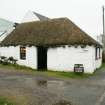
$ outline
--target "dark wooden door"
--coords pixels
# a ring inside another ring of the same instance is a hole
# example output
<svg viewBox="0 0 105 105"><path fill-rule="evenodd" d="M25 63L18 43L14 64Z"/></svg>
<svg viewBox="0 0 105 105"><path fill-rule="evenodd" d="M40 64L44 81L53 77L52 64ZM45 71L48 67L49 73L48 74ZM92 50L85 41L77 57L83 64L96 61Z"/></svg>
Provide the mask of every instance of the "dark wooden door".
<svg viewBox="0 0 105 105"><path fill-rule="evenodd" d="M37 65L39 70L47 70L47 48L43 47L37 47L37 59L38 65Z"/></svg>

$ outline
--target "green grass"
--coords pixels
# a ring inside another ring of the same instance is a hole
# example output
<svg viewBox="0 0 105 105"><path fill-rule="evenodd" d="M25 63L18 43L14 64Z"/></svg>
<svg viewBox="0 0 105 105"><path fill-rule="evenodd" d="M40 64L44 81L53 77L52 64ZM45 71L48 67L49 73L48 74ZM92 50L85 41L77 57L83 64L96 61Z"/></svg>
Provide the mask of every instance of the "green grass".
<svg viewBox="0 0 105 105"><path fill-rule="evenodd" d="M85 73L81 74L72 72L65 72L51 71L41 70L39 71L35 69L29 68L31 67L22 66L15 64L17 65L12 64L4 65L0 64L0 67L5 68L10 68L8 69L15 68L12 70L26 71L30 73L30 72L36 74L40 74L52 77L65 78L86 78L93 75L94 74L83 74Z"/></svg>
<svg viewBox="0 0 105 105"><path fill-rule="evenodd" d="M105 70L104 67L105 69L105 63L102 63L101 67L97 69L94 73L95 74L101 70Z"/></svg>
<svg viewBox="0 0 105 105"><path fill-rule="evenodd" d="M36 70L29 67L23 66L21 66L17 64L8 64L6 65L0 64L0 67L5 68L13 68L17 70L22 70L29 71L27 70L31 71L35 71Z"/></svg>
<svg viewBox="0 0 105 105"><path fill-rule="evenodd" d="M86 78L92 75L93 74L84 74L80 73L68 72L62 72L52 71L48 71L44 73L46 74L46 75L55 77L66 78Z"/></svg>
<svg viewBox="0 0 105 105"><path fill-rule="evenodd" d="M103 63L101 67L99 69L105 68L105 63Z"/></svg>
<svg viewBox="0 0 105 105"><path fill-rule="evenodd" d="M6 98L0 97L0 105L17 105L7 100Z"/></svg>

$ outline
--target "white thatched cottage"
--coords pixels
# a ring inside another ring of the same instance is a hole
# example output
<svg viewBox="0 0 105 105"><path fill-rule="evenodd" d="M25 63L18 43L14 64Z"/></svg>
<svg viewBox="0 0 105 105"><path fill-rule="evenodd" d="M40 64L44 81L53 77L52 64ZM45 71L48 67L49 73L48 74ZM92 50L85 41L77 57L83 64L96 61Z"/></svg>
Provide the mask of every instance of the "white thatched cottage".
<svg viewBox="0 0 105 105"><path fill-rule="evenodd" d="M85 73L93 73L96 69L100 67L102 63L102 46L96 41L84 32L70 20L66 18L60 18L56 19L52 19L43 21L37 21L33 22L23 23L17 26L15 30L8 36L2 41L0 49L0 55L3 56L9 57L12 56L17 59L18 59L18 62L16 62L20 65L23 65L34 68L35 69L45 69L57 71L74 71L74 64L83 64Z"/></svg>

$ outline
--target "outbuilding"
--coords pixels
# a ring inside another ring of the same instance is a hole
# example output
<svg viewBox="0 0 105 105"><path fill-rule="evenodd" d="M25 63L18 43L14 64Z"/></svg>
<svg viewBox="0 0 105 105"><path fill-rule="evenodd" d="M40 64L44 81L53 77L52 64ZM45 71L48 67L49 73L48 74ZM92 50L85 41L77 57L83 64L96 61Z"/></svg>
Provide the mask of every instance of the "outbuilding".
<svg viewBox="0 0 105 105"><path fill-rule="evenodd" d="M24 65L35 69L42 69L47 70L60 71L73 72L74 70L74 65L77 64L83 64L85 74L86 73L93 73L96 69L100 67L102 63L102 46L95 40L87 34L76 25L70 20L67 18L59 18L55 19L51 19L43 21L38 21L23 23L18 25L15 30L2 41L0 49L0 56L4 56L8 57L12 56L19 61L17 63L20 65Z"/></svg>
<svg viewBox="0 0 105 105"><path fill-rule="evenodd" d="M11 33L15 28L18 24L16 23L14 23L10 21L0 18L0 42L6 38L4 37L8 37L6 36Z"/></svg>

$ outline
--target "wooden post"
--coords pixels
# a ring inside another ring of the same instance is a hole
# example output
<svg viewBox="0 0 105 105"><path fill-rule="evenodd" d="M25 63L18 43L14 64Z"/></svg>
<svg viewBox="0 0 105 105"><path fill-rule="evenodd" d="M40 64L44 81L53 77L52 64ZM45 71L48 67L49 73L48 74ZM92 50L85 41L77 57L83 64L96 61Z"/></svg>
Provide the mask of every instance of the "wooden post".
<svg viewBox="0 0 105 105"><path fill-rule="evenodd" d="M103 35L105 35L105 24L104 17L105 19L104 14L105 9L103 5Z"/></svg>
<svg viewBox="0 0 105 105"><path fill-rule="evenodd" d="M102 8L102 17L103 29L102 41L103 45L103 62L105 62L105 17L104 13L105 9L103 5Z"/></svg>

